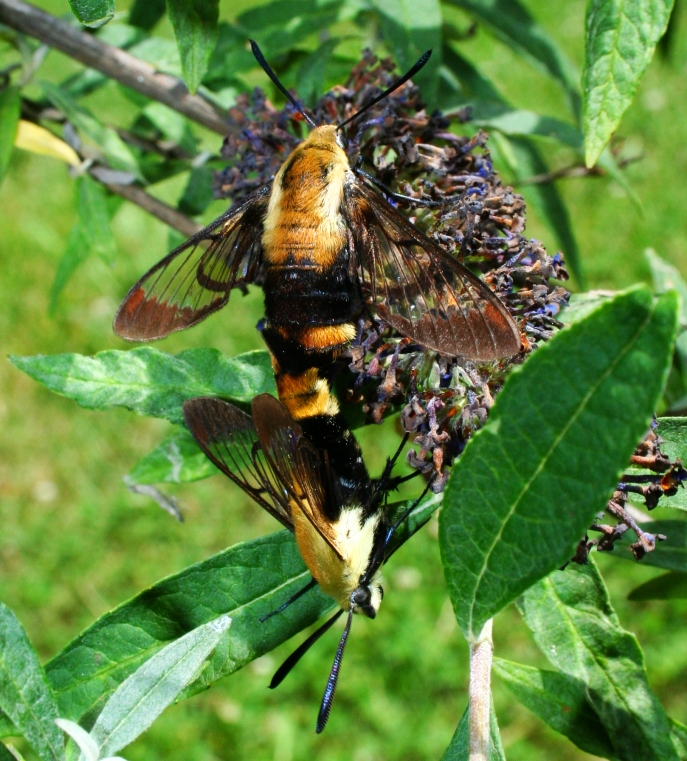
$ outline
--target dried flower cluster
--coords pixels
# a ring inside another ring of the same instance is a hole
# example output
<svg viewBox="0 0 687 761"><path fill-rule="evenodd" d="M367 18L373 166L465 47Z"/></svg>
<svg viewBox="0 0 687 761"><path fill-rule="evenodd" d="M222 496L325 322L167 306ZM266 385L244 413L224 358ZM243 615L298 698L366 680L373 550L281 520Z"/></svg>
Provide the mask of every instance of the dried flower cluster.
<svg viewBox="0 0 687 761"><path fill-rule="evenodd" d="M635 508L628 504L631 492L640 495L646 509L650 511L659 505L660 498L674 496L687 478L687 472L679 460L672 461L660 450L664 440L655 433L656 422L636 449L630 463L637 470L647 470L651 473L640 473L624 474L604 511L618 520L614 525L602 523L604 513L600 514L589 530L601 533L601 538L590 540L587 535L579 544L573 562L585 564L592 547L596 546L598 551L613 551L616 542L630 529L638 538L630 547L636 559L640 560L649 552L655 549L657 541L665 540L666 536L643 531L632 514Z"/></svg>
<svg viewBox="0 0 687 761"><path fill-rule="evenodd" d="M501 387L506 366L520 361L560 326L556 316L569 297L566 290L550 281L568 279L561 255L550 257L539 242L524 237L525 205L522 196L503 186L491 162L486 134L480 131L471 138L448 131L452 121L468 120L468 110L448 116L425 113L418 88L409 83L368 111L363 122L354 124L349 135L351 164L359 161L383 186L431 206L408 203L412 222L458 258L480 272L505 303L526 337L520 354L508 360L480 364L441 356L401 338L385 324L361 321L358 336L341 364L353 372L347 400L361 402L371 422L380 422L388 409L401 407L404 430L412 433L420 451L409 453L409 464L424 472L437 471L433 489L442 490L447 477L446 467L463 449L469 436L485 422L495 394ZM235 129L222 151L231 164L216 176L215 194L239 200L270 179L300 139L303 117L289 104L282 110L275 110L258 89L241 98L230 114ZM316 123L329 123L346 119L394 81L392 59L379 60L367 51L344 86L337 86L321 98L312 111Z"/></svg>
<svg viewBox="0 0 687 761"><path fill-rule="evenodd" d="M420 229L480 274L501 299L521 329L523 340L518 356L486 364L445 357L414 344L383 323L363 320L347 355L341 358L340 372L350 371L345 385L347 401L360 403L371 422L380 423L387 411L400 409L403 429L412 434L417 450L408 453L409 465L425 473L436 472L432 490L441 492L447 480L447 466L462 452L469 437L485 423L509 365L521 363L541 342L548 340L561 325L557 317L570 295L559 283L569 278L561 255L550 256L538 241L525 238L525 205L523 197L503 185L492 164L485 132L479 131L471 137L458 135L449 130L452 123L469 122L469 108L449 115L426 113L417 87L409 83L368 111L365 120L351 127L349 157L389 190L416 200L407 202L407 214ZM277 111L258 88L250 95L241 96L229 115L235 128L222 150L230 166L215 175L215 194L238 201L271 179L306 131L302 116L289 104ZM601 532L601 539L581 541L574 561L585 562L591 546L605 552L630 528L638 536L631 548L638 559L654 548L657 537L642 531L625 508L629 491L643 494L648 509L654 508L661 495L672 493L687 475L679 463L671 463L660 453L660 440L652 431L638 449L632 463L651 469L657 476L626 476L607 505L607 512L619 521L613 526L596 522L589 530ZM367 51L344 85L335 87L320 99L312 111L315 123L332 123L346 119L394 81L392 59L379 60ZM404 203L391 196L390 203Z"/></svg>

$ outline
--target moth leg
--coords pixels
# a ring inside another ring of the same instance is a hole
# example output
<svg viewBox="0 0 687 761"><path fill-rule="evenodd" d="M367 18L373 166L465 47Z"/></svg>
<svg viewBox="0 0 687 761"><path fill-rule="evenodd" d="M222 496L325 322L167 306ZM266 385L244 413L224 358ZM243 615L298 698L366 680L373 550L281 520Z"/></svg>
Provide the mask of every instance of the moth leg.
<svg viewBox="0 0 687 761"><path fill-rule="evenodd" d="M393 191L374 177L362 169L359 165L362 162L359 160L354 167L354 171L358 174L364 177L371 182L377 187L386 195L396 201L403 201L418 206L433 208L446 206L456 202L456 197L439 201L435 201L420 199L398 193Z"/></svg>
<svg viewBox="0 0 687 761"><path fill-rule="evenodd" d="M306 585L295 593L285 602L277 608L259 619L261 623L264 623L265 621L281 612L317 585L317 582L313 577Z"/></svg>

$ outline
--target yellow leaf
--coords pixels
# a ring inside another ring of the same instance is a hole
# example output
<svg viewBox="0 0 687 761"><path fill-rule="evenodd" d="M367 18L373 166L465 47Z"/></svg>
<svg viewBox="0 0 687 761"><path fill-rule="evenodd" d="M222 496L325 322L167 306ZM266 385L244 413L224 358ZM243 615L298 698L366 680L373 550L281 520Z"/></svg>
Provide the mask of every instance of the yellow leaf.
<svg viewBox="0 0 687 761"><path fill-rule="evenodd" d="M67 163L73 167L82 164L76 152L66 143L44 128L32 122L20 120L14 144L18 148L38 154L50 156Z"/></svg>

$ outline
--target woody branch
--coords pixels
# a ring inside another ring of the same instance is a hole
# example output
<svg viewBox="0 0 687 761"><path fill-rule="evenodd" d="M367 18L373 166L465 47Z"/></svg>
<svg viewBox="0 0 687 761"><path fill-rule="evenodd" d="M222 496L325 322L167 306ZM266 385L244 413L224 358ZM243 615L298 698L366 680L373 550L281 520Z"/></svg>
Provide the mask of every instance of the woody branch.
<svg viewBox="0 0 687 761"><path fill-rule="evenodd" d="M21 0L0 0L0 23L24 33L148 97L164 104L192 120L221 135L228 135L228 126L221 113L200 96L190 94L185 84L175 77L156 71L152 65L138 59L124 51L106 43L74 26Z"/></svg>

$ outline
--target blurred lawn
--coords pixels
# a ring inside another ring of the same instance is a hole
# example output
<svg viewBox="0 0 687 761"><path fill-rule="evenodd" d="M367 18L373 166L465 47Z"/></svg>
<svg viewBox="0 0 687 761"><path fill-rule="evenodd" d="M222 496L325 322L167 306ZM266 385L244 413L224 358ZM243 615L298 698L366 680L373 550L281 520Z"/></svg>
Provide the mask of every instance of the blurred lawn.
<svg viewBox="0 0 687 761"><path fill-rule="evenodd" d="M170 430L165 422L140 418L125 412L93 413L53 395L3 361L0 365L0 598L18 614L43 658L48 659L95 618L152 583L232 544L277 529L276 524L225 480L218 478L170 489L183 503L186 522L179 525L149 500L127 493L121 477ZM440 759L466 703L467 648L457 630L444 587L434 521L388 563L384 610L376 621L356 620L332 717L324 736L313 734L316 713L337 640L335 632L320 642L277 692L265 689L274 669L295 645L291 642L203 694L167 711L151 730L124 752L129 761L194 761L247 759L356 761ZM88 354L107 348L128 348L110 332L115 306L134 280L167 251L168 231L135 208L124 204L113 222L120 254L112 271L96 260L88 261L70 283L55 320L47 317L48 292L74 216L73 184L64 167L51 160L17 154L0 193L0 330L5 354L76 352ZM643 215L606 179L572 180L559 185L570 207L590 287L618 288L648 277L642 254L647 245L687 273L687 184L687 45L683 18L671 62L655 59L621 128L627 154L643 154L626 172L643 205ZM622 624L636 632L645 650L651 681L672 716L687 723L687 641L682 632L687 603L628 603L625 598L632 587L658 573L653 569L600 557ZM517 105L567 118L561 96L551 83L480 31L462 47ZM233 296L231 309L159 345L169 352L210 344L231 355L262 346L254 327L262 312L261 293L253 291L248 297ZM495 699L508 761L590 758L550 731L515 702L497 681ZM584 2L549 3L527 2L535 16L580 65ZM512 607L498 615L495 627L496 655L536 665L546 665ZM377 473L397 440L392 423L359 432L371 472ZM113 87L91 99L90 106L112 115L127 107ZM59 80L72 66L53 52L42 75ZM553 245L548 231L530 217L529 234ZM159 189L163 198L178 198L184 182L174 181ZM248 3L222 3L222 17L228 19ZM57 13L66 13L66 2L39 2L40 6ZM548 154L555 167L571 158L555 148ZM220 139L208 135L208 145L217 150ZM207 214L210 219L224 206L217 202ZM655 511L655 517L678 517L667 511Z"/></svg>

